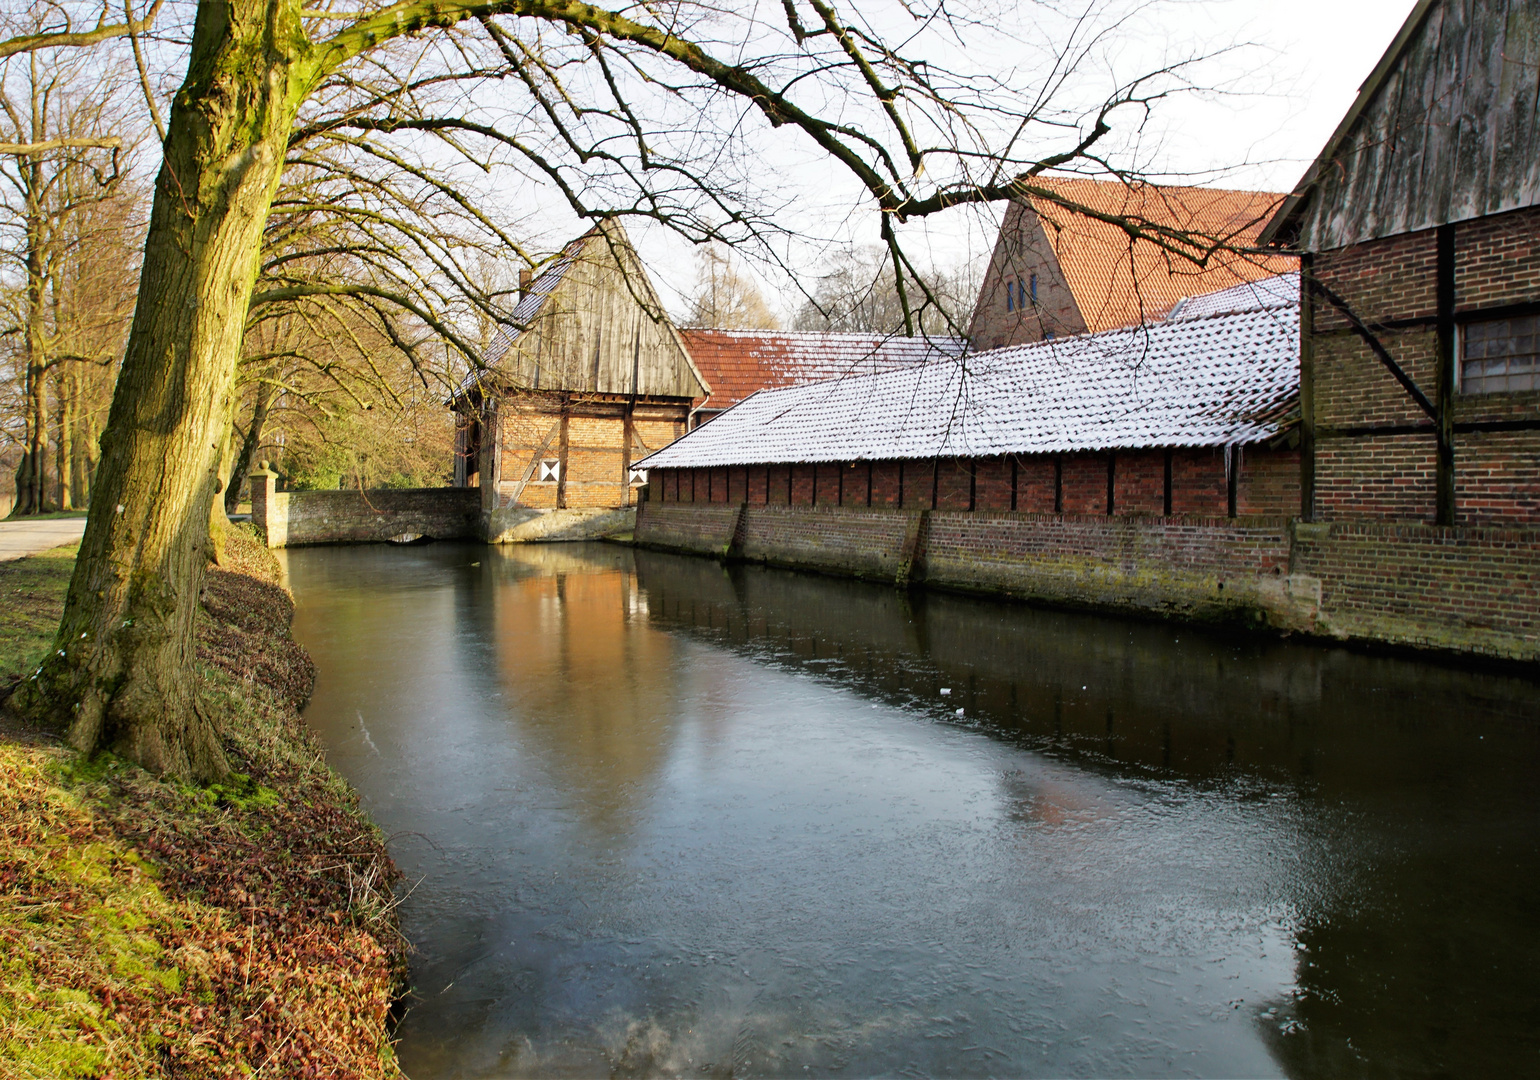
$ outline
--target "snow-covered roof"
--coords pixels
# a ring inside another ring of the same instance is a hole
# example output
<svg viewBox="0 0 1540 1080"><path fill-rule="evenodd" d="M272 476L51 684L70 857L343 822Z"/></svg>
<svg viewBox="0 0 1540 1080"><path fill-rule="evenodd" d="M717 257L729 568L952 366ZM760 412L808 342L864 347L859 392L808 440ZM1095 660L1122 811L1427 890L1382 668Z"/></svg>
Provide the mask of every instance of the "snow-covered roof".
<svg viewBox="0 0 1540 1080"><path fill-rule="evenodd" d="M962 354L967 343L952 337L905 337L872 333L805 332L770 330L739 330L693 328L680 331L698 368L711 385L713 393L698 407L723 410L760 390L884 371Z"/></svg>
<svg viewBox="0 0 1540 1080"><path fill-rule="evenodd" d="M1300 299L1300 278L1298 272L1291 272L1238 285L1225 289L1181 300L1166 316L1167 321L1190 320L1259 309L1298 306Z"/></svg>
<svg viewBox="0 0 1540 1080"><path fill-rule="evenodd" d="M756 393L637 465L648 468L697 467L775 463L960 457L1254 443L1278 435L1298 400L1298 295L1281 284L1243 310L940 359L919 366Z"/></svg>

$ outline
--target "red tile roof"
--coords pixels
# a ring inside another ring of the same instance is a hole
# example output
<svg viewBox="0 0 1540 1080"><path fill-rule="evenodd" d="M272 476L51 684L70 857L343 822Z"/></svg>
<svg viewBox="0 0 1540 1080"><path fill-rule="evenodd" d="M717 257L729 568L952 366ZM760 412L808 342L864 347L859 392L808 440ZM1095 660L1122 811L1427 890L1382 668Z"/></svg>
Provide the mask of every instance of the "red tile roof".
<svg viewBox="0 0 1540 1080"><path fill-rule="evenodd" d="M965 343L953 338L910 338L873 334L711 329L681 329L680 333L696 365L713 390L709 397L696 402L697 408L726 409L759 390L902 368L960 354Z"/></svg>
<svg viewBox="0 0 1540 1080"><path fill-rule="evenodd" d="M1073 212L1047 198L1033 196L1031 200L1090 333L1161 319L1179 300L1297 269L1297 259L1286 255L1254 256L1222 251L1200 263L1166 251L1150 241L1132 241L1121 228ZM1044 178L1035 182L1090 210L1217 240L1233 246L1255 246L1260 231L1285 196L1273 193L1190 187L1171 187L1080 179Z"/></svg>

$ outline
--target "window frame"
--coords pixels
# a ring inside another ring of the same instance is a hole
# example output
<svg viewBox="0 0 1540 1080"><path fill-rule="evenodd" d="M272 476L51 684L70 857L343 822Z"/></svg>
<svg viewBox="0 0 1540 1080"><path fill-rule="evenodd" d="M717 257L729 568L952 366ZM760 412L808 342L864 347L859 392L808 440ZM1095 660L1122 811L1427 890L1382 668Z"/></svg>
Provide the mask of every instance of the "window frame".
<svg viewBox="0 0 1540 1080"><path fill-rule="evenodd" d="M1483 398L1506 395L1540 393L1540 348L1536 348L1532 373L1537 384L1528 389L1472 390L1467 387L1465 350L1467 344L1468 330L1472 325L1505 322L1511 323L1521 319L1535 319L1535 336L1540 336L1540 311L1524 310L1518 312L1485 315L1475 311L1455 322L1454 354L1454 392L1458 397Z"/></svg>

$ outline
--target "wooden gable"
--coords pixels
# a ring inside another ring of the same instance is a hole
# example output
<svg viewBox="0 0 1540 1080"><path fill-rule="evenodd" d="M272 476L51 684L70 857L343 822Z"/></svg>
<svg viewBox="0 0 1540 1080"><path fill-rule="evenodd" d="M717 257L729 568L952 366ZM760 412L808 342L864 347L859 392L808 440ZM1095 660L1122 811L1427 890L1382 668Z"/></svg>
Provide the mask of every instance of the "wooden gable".
<svg viewBox="0 0 1540 1080"><path fill-rule="evenodd" d="M631 243L619 223L610 222L595 227L568 246L554 264L534 281L513 315L518 327L497 338L484 360L496 383L508 389L581 392L630 397L694 399L711 392L664 310Z"/></svg>
<svg viewBox="0 0 1540 1080"><path fill-rule="evenodd" d="M1537 205L1540 196L1540 12L1533 0L1420 0L1331 139L1262 237L1264 241L1316 252Z"/></svg>

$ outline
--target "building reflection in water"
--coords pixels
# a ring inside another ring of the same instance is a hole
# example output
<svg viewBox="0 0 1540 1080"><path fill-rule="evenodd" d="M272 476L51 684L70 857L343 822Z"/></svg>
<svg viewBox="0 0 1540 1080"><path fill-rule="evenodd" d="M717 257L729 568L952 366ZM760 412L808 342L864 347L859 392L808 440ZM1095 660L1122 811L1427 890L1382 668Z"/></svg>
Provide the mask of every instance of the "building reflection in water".
<svg viewBox="0 0 1540 1080"><path fill-rule="evenodd" d="M1258 1022L1279 1064L1292 1075L1485 1075L1540 1069L1540 933L1535 932L1540 881L1540 688L1532 678L1172 624L1113 620L935 593L903 593L881 586L641 552L636 563L655 621L772 663L795 667L944 722L977 725L1053 760L1118 778L1211 791L1236 803L1286 801L1297 824L1298 893L1278 897L1279 929L1296 953L1294 988L1259 1010ZM1001 777L1001 796L1025 827L1082 829L1114 811L1086 800L1084 784L1013 774Z"/></svg>
<svg viewBox="0 0 1540 1080"><path fill-rule="evenodd" d="M401 1057L413 1076L543 1074L820 1071L1249 1073L1274 1069L1293 1076L1526 1074L1540 1066L1540 936L1534 932L1540 853L1540 687L1528 679L1168 624L1132 622L598 545L434 546L406 551L346 549L289 553L300 609L295 628L323 671L309 718L393 839L397 859L420 885L405 907L419 995L402 1029Z"/></svg>

